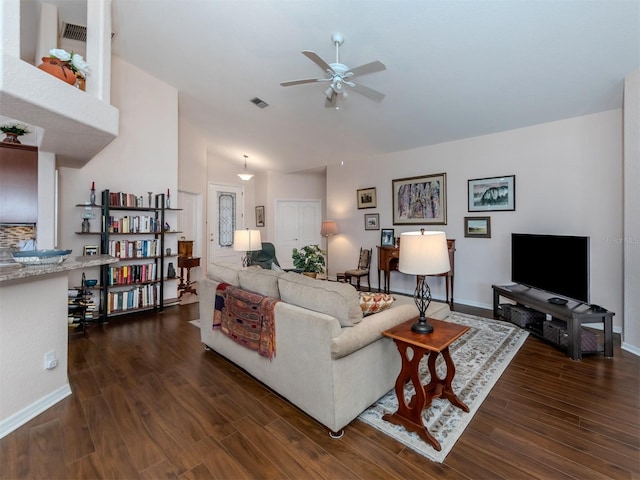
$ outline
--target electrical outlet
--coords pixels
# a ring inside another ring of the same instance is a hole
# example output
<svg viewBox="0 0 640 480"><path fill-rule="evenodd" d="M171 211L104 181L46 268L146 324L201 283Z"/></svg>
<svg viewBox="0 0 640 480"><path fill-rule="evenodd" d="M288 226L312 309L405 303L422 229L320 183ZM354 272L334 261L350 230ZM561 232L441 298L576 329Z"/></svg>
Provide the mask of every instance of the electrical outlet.
<svg viewBox="0 0 640 480"><path fill-rule="evenodd" d="M56 352L54 351L50 351L45 354L45 358L44 362L45 366L45 369L51 370L57 367L58 363L58 361L56 357Z"/></svg>

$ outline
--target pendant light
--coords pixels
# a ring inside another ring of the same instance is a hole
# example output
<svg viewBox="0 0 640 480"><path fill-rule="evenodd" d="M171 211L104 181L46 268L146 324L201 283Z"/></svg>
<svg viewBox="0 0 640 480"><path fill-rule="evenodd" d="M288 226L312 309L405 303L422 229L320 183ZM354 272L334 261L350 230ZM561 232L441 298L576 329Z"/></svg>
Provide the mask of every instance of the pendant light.
<svg viewBox="0 0 640 480"><path fill-rule="evenodd" d="M244 171L241 173L237 174L243 181L247 181L251 179L254 175L247 172L247 160L248 156L244 154Z"/></svg>

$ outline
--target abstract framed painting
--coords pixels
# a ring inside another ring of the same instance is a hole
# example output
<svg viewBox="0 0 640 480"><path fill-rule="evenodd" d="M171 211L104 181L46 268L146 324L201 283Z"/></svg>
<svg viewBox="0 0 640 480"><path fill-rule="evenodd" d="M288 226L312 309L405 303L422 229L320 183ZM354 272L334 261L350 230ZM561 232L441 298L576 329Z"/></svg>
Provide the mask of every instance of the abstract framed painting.
<svg viewBox="0 0 640 480"><path fill-rule="evenodd" d="M446 172L437 174L404 178L392 180L393 220L393 225L443 225L447 223L446 208L447 201L446 178Z"/></svg>

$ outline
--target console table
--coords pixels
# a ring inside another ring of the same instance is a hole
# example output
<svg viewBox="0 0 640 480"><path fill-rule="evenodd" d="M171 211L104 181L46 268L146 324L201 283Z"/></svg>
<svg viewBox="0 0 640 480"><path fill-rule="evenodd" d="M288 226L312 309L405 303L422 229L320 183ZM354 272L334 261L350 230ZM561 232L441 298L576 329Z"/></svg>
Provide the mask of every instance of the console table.
<svg viewBox="0 0 640 480"><path fill-rule="evenodd" d="M378 246L378 290L389 294L390 286L390 271L398 271L398 266L400 251L400 247L384 246ZM446 300L449 305L453 305L454 297L455 251L455 239L447 239L447 243L450 263L450 271L445 273L432 276L441 276L445 277L446 296ZM381 290L380 275L382 270L384 273L384 288ZM451 291L451 296L448 295Z"/></svg>
<svg viewBox="0 0 640 480"><path fill-rule="evenodd" d="M574 360L582 359L581 342L581 324L602 322L604 326L604 357L613 357L612 321L614 313L605 309L597 310L586 304L574 301L569 301L563 305L549 303L548 298L552 295L540 290L516 284L516 285L501 286L493 285L493 317L498 318L500 297L504 297L538 311L567 322L567 332L568 336L567 353Z"/></svg>

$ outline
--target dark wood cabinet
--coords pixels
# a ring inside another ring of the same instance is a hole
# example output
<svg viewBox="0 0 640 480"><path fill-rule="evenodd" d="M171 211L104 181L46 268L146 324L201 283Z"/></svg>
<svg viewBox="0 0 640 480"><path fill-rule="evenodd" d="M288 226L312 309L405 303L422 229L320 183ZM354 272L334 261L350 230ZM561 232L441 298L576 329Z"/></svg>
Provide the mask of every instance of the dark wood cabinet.
<svg viewBox="0 0 640 480"><path fill-rule="evenodd" d="M37 224L38 208L38 147L16 144L4 143L0 142L0 223L9 224L13 223L26 224Z"/></svg>

